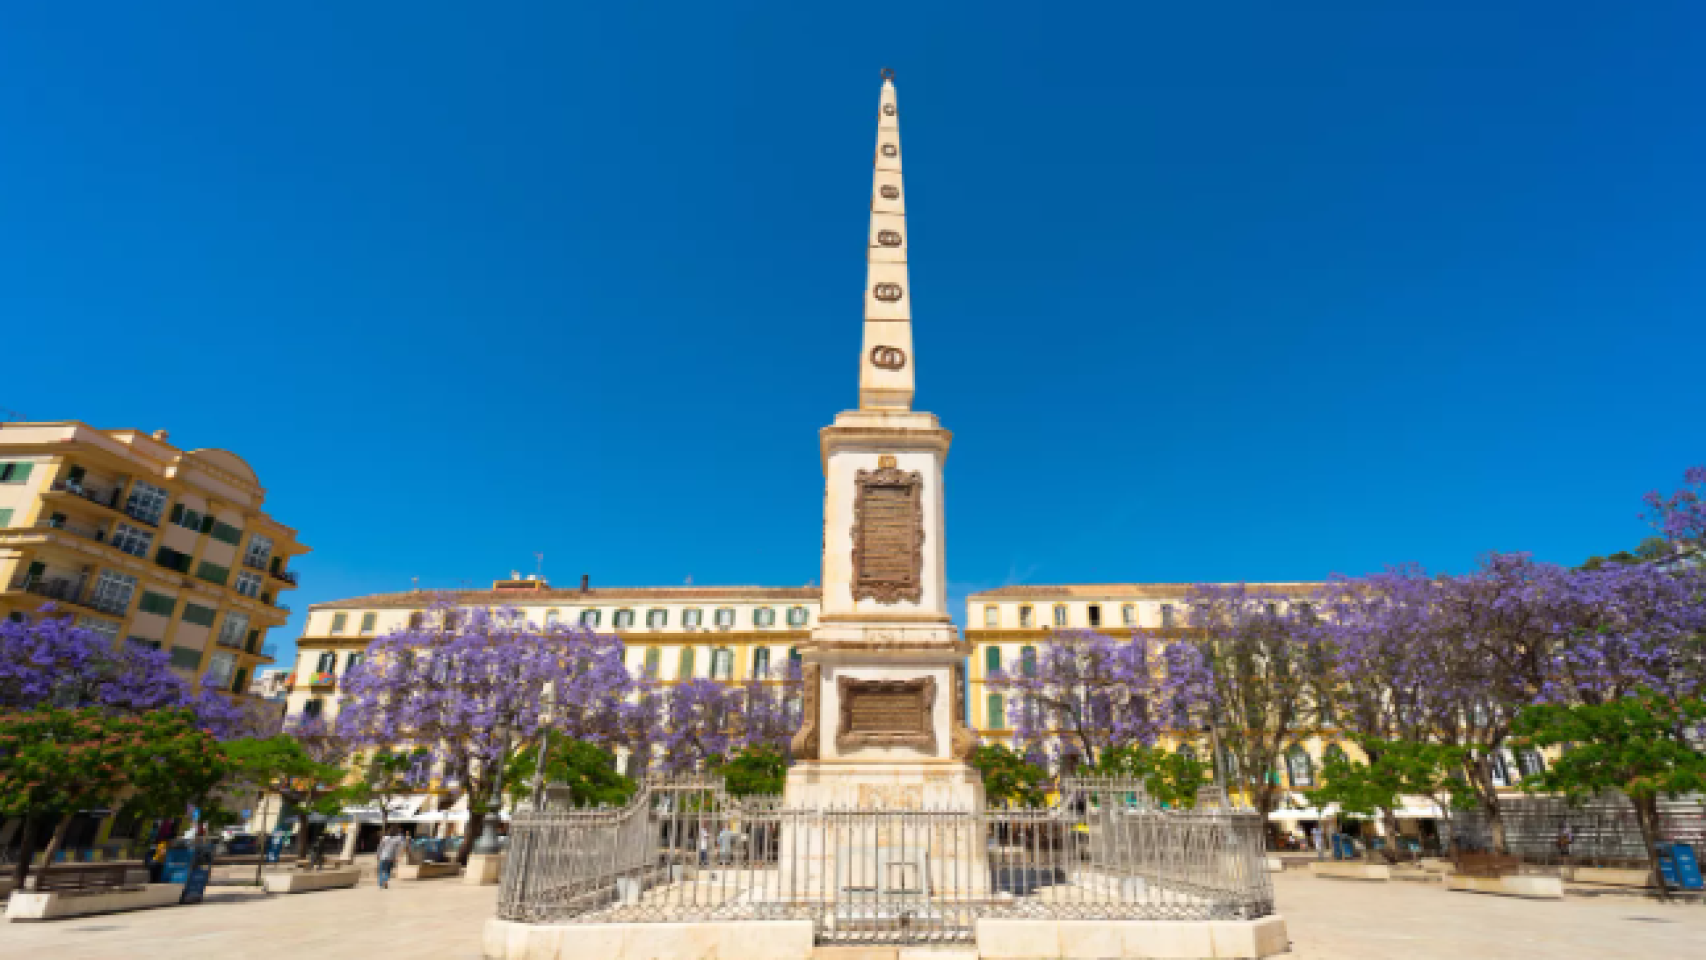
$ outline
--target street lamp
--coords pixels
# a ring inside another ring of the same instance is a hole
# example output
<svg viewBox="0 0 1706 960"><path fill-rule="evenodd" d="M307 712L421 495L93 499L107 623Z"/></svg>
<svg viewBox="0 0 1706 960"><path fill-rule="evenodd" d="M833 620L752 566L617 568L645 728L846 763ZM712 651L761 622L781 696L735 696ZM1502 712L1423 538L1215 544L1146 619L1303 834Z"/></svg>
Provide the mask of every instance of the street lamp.
<svg viewBox="0 0 1706 960"><path fill-rule="evenodd" d="M489 811L483 821L481 836L474 845L472 853L478 855L496 854L500 852L500 846L497 834L496 822L502 807L502 793L503 765L509 749L510 737L510 729L508 723L500 723L496 729L500 739L501 747L496 759L496 765Z"/></svg>
<svg viewBox="0 0 1706 960"><path fill-rule="evenodd" d="M545 687L542 693L542 711L546 720L540 724L539 731L540 742L531 792L534 811L542 811L545 805L544 788L550 729L549 722L553 719L550 715L554 699L554 684Z"/></svg>

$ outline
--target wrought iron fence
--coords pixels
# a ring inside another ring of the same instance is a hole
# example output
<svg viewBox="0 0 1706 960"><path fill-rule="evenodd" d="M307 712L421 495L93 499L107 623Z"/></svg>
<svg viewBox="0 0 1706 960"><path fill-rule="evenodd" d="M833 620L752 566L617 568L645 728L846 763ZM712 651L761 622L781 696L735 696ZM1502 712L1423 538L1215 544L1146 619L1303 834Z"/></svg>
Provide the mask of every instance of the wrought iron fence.
<svg viewBox="0 0 1706 960"><path fill-rule="evenodd" d="M950 810L786 807L778 797L730 798L717 780L648 781L627 805L617 809L552 809L515 815L497 909L500 918L530 922L654 922L809 919L821 943L923 943L970 941L978 917L1089 919L1233 919L1265 916L1274 909L1259 817L1213 796L1193 810L1163 809L1130 780L1068 780L1057 805L1044 809Z"/></svg>
<svg viewBox="0 0 1706 960"><path fill-rule="evenodd" d="M1608 792L1585 801L1572 802L1561 796L1508 797L1500 804L1508 852L1531 864L1544 865L1610 866L1646 867L1647 855L1636 814L1628 799L1618 792ZM1656 840L1692 843L1697 849L1706 847L1706 797L1690 796L1659 801L1659 822ZM1493 849L1491 823L1484 810L1477 809L1453 815L1455 837L1464 847L1487 850Z"/></svg>

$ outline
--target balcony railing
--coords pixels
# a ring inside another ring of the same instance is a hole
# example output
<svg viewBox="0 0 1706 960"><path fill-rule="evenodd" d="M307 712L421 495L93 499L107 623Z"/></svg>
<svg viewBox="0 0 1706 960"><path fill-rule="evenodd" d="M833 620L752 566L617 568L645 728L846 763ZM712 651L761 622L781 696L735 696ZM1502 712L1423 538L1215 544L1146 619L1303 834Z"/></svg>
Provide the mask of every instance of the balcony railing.
<svg viewBox="0 0 1706 960"><path fill-rule="evenodd" d="M123 491L117 487L104 490L88 484L78 482L58 481L49 488L54 492L69 493L104 507L116 510L120 509L119 501Z"/></svg>
<svg viewBox="0 0 1706 960"><path fill-rule="evenodd" d="M82 589L72 580L25 575L14 579L10 589L20 590L48 599L77 605L112 616L124 616L128 607L128 599L121 601L114 598L98 595L94 585Z"/></svg>
<svg viewBox="0 0 1706 960"><path fill-rule="evenodd" d="M83 538L102 543L106 542L106 532L104 528L68 519L58 519L50 518L38 521L37 526L41 528L61 530Z"/></svg>
<svg viewBox="0 0 1706 960"><path fill-rule="evenodd" d="M251 569L264 573L268 572L268 566L266 557L258 560L246 554L242 561L242 565Z"/></svg>
<svg viewBox="0 0 1706 960"><path fill-rule="evenodd" d="M269 575L295 586L299 586L298 577L295 571L287 570L268 570Z"/></svg>

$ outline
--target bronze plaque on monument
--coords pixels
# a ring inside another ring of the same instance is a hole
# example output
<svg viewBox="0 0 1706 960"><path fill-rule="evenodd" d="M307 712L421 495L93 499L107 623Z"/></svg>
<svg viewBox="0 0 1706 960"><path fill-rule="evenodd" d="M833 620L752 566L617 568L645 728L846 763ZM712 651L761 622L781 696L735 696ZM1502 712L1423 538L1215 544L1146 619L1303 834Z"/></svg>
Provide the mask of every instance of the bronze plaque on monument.
<svg viewBox="0 0 1706 960"><path fill-rule="evenodd" d="M918 472L885 467L877 470L860 470L856 474L855 520L853 530L853 599L872 598L884 604L905 600L916 603L922 597L922 554L924 535L922 508L922 475Z"/></svg>
<svg viewBox="0 0 1706 960"><path fill-rule="evenodd" d="M837 680L840 713L836 741L837 749L845 750L869 746L908 746L935 753L935 742L933 715L936 681L929 677L910 680L862 680L842 677Z"/></svg>

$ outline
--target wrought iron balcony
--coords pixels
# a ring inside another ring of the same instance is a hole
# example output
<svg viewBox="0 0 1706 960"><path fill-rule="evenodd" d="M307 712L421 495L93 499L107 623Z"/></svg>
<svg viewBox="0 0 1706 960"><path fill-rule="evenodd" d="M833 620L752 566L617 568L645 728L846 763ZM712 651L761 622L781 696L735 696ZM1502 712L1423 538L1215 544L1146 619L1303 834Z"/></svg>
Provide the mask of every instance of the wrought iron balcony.
<svg viewBox="0 0 1706 960"><path fill-rule="evenodd" d="M62 481L53 483L50 491L68 493L109 509L120 509L119 502L122 492L120 488L101 489L93 485L80 482Z"/></svg>
<svg viewBox="0 0 1706 960"><path fill-rule="evenodd" d="M24 575L13 580L10 589L19 590L51 600L77 605L111 616L122 617L126 612L129 601L98 595L94 585L80 589L78 584L68 579Z"/></svg>
<svg viewBox="0 0 1706 960"><path fill-rule="evenodd" d="M299 586L298 577L295 571L282 570L268 570L269 575L295 586Z"/></svg>

